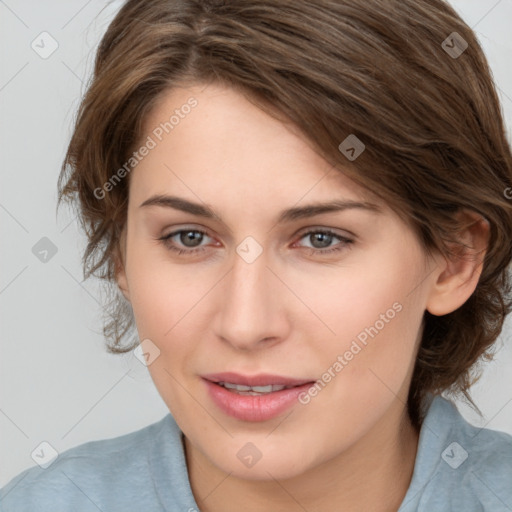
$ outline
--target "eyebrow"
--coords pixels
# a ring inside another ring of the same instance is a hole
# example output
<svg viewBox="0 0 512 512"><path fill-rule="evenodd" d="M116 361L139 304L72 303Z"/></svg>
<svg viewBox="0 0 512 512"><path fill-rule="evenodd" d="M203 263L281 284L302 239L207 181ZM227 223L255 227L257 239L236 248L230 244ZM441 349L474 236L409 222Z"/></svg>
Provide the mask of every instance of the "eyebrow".
<svg viewBox="0 0 512 512"><path fill-rule="evenodd" d="M290 222L301 219L307 218L326 213L336 212L351 209L361 209L377 214L382 212L381 208L375 204L367 202L340 199L324 203L315 203L299 207L294 207L281 211L276 222L283 223ZM223 221L215 212L212 208L207 205L193 202L176 196L160 195L154 195L143 202L139 207L156 206L175 209L201 217Z"/></svg>

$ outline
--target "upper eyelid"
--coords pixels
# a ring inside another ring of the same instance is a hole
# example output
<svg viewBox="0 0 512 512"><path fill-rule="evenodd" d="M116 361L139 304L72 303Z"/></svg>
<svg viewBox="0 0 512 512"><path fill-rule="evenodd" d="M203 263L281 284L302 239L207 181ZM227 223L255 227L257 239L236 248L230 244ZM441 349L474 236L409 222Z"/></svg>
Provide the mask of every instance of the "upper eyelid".
<svg viewBox="0 0 512 512"><path fill-rule="evenodd" d="M331 231L342 236L346 236L339 232L340 228L329 227L325 226L317 226L310 226L299 229L295 234L296 237L300 234L306 234L312 231ZM202 232L206 234L211 237L210 231L208 228L192 226L185 226L169 231L169 233L163 236L169 236L184 231L195 231ZM356 237L356 235L348 230L344 229L340 231L347 233L345 234L352 237Z"/></svg>

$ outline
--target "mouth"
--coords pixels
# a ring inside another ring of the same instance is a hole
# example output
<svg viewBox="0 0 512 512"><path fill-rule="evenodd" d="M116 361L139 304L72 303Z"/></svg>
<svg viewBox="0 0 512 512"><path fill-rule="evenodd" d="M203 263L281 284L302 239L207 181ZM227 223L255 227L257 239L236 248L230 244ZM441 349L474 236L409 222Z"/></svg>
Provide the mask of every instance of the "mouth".
<svg viewBox="0 0 512 512"><path fill-rule="evenodd" d="M232 373L202 375L210 398L223 413L243 421L264 421L276 417L298 402L299 396L310 388L317 381L308 379L298 379L274 375L245 376Z"/></svg>
<svg viewBox="0 0 512 512"><path fill-rule="evenodd" d="M262 374L251 376L244 375L231 372L224 372L213 374L203 375L202 378L214 383L234 392L245 393L269 393L300 386L314 382L314 379L300 379L278 375L266 374Z"/></svg>
<svg viewBox="0 0 512 512"><path fill-rule="evenodd" d="M250 386L242 385L226 382L213 382L216 384L223 387L228 390L232 392L236 393L240 395L250 395L255 396L262 395L278 391L285 389L290 389L298 386L288 386L272 384L264 386Z"/></svg>

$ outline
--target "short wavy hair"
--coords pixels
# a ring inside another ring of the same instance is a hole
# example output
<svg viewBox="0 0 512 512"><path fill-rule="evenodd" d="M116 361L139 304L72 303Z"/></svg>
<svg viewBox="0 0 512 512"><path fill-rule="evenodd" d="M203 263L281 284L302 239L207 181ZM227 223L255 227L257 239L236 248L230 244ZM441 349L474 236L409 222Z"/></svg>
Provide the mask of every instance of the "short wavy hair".
<svg viewBox="0 0 512 512"><path fill-rule="evenodd" d="M474 33L444 0L239 0L127 0L104 33L96 54L94 69L76 116L74 129L60 173L58 207L63 199L73 204L88 240L83 256L84 279L93 275L103 280L112 294L106 306L103 330L110 353L130 352L137 344L133 311L116 286L115 272L120 236L127 219L129 176L99 198L97 192L128 159L141 137L144 120L162 95L181 84L222 84L236 89L273 117L295 124L316 151L340 171L379 197L411 225L426 251L450 255L459 229L454 213L467 208L489 220L490 238L480 279L472 296L457 310L441 317L424 312L424 326L409 393L408 410L414 425L420 425L426 395L447 391L463 397L476 408L467 390L477 378L478 361L492 358L492 348L512 307L509 266L512 256L512 157L498 97L489 66ZM355 161L349 161L337 147L351 133L364 142L366 149Z"/></svg>

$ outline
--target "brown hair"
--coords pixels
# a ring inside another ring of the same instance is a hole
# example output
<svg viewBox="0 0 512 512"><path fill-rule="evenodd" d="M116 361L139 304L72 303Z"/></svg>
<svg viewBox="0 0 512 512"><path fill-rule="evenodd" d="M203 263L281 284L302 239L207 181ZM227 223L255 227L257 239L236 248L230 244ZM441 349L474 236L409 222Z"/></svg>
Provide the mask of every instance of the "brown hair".
<svg viewBox="0 0 512 512"><path fill-rule="evenodd" d="M490 222L490 240L476 292L457 310L441 317L425 312L423 332L410 389L408 407L413 424L420 425L425 395L446 390L461 394L474 405L467 391L474 379L475 363L482 356L491 358L490 348L502 330L504 319L511 309L509 263L511 259L512 205L503 192L512 186L512 159L499 102L488 64L473 32L443 0L272 0L127 0L111 23L98 48L92 80L82 101L59 179L59 200L71 200L89 240L83 258L85 279L92 275L105 279L114 295L107 307L104 331L109 352L120 353L134 349L139 340L122 345L134 326L133 311L115 285L115 261L120 236L126 221L129 179L121 180L101 200L95 194L128 159L142 133L143 122L162 94L180 84L217 82L237 89L271 115L296 126L321 156L379 197L411 223L426 251L450 254L448 244L460 229L453 214L464 207L479 213ZM363 153L352 163L337 148L352 133L366 145Z"/></svg>

